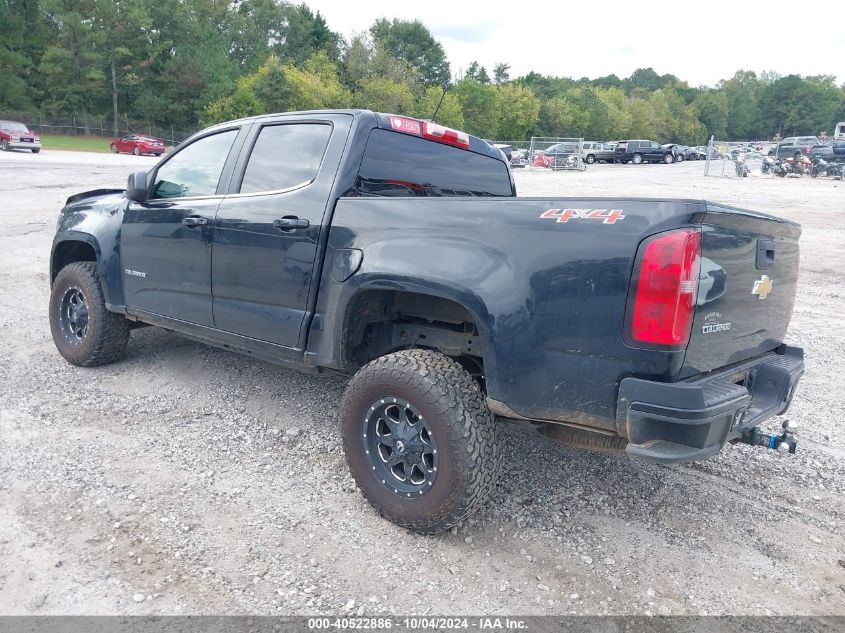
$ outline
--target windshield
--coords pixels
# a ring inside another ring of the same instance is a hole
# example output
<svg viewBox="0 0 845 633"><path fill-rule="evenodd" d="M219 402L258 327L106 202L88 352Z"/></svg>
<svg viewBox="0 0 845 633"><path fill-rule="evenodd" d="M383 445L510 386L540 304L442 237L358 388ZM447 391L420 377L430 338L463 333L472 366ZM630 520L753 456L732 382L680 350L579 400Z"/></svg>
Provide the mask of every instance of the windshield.
<svg viewBox="0 0 845 633"><path fill-rule="evenodd" d="M29 132L28 128L24 124L15 122L2 121L0 124L0 129L9 132Z"/></svg>

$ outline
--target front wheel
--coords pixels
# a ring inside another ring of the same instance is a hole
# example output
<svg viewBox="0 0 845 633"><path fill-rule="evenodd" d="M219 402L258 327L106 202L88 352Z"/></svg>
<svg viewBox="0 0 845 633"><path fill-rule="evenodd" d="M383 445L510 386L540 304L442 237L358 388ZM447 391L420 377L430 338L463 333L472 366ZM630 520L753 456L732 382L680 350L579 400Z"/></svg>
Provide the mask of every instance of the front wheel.
<svg viewBox="0 0 845 633"><path fill-rule="evenodd" d="M10 151L7 140L3 139L0 143L0 149L2 149L2 151Z"/></svg>
<svg viewBox="0 0 845 633"><path fill-rule="evenodd" d="M640 164L644 161L642 155L637 153L633 155L632 162L635 164Z"/></svg>
<svg viewBox="0 0 845 633"><path fill-rule="evenodd" d="M594 155L590 154L586 156L585 161L587 164L591 164L595 163L596 160Z"/></svg>
<svg viewBox="0 0 845 633"><path fill-rule="evenodd" d="M663 162L666 164L670 164L674 162L674 159L672 155L667 153L668 154L665 154L663 158Z"/></svg>
<svg viewBox="0 0 845 633"><path fill-rule="evenodd" d="M675 162L684 162L685 159L683 155L682 154L678 154L675 158Z"/></svg>
<svg viewBox="0 0 845 633"><path fill-rule="evenodd" d="M132 153L136 156L140 156L141 154L141 152L138 146L135 146Z"/></svg>
<svg viewBox="0 0 845 633"><path fill-rule="evenodd" d="M494 487L500 467L501 457L497 432L483 393L470 374L450 358L432 351L416 349L397 352L375 359L354 375L345 392L340 410L340 418L346 460L358 486L367 500L386 518L403 527L427 534L433 534L447 529L477 509Z"/></svg>
<svg viewBox="0 0 845 633"><path fill-rule="evenodd" d="M129 322L124 316L108 312L94 262L77 262L68 265L59 272L52 286L49 308L49 319L53 340L60 353L69 363L80 366L95 366L116 362L125 354L130 332Z"/></svg>

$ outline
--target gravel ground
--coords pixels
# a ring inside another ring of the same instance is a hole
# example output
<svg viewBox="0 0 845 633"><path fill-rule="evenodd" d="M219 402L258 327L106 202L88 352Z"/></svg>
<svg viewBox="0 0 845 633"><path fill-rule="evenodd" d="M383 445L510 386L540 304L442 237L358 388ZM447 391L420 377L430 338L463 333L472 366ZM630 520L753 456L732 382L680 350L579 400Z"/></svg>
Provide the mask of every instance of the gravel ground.
<svg viewBox="0 0 845 633"><path fill-rule="evenodd" d="M346 380L304 375L188 341L152 327L133 332L127 360L99 369L78 369L63 362L52 344L47 319L49 250L58 209L69 194L102 186L122 186L129 171L151 166L155 159L62 152L0 154L0 383L0 614L322 613L359 614L845 614L845 483L842 418L845 368L841 322L845 277L845 184L806 178L791 180L702 178L702 163L643 166L592 165L585 173L517 173L521 195L600 195L704 197L783 215L804 224L799 293L788 341L806 348L807 370L789 417L799 422L799 454L792 456L736 445L703 463L663 466L561 447L519 427L502 427L507 445L503 475L489 505L456 530L436 538L414 535L379 518L361 498L345 468L335 414Z"/></svg>

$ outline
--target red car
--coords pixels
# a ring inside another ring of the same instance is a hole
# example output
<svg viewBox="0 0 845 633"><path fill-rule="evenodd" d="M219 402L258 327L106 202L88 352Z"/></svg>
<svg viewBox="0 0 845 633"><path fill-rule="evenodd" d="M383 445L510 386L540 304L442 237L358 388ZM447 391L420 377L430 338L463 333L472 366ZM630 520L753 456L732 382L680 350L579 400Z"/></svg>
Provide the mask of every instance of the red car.
<svg viewBox="0 0 845 633"><path fill-rule="evenodd" d="M39 153L41 149L41 142L38 135L28 130L27 126L22 123L12 121L0 120L0 148L4 151L9 151L13 149L22 149L29 150L34 153Z"/></svg>
<svg viewBox="0 0 845 633"><path fill-rule="evenodd" d="M165 145L161 140L136 134L130 134L121 138L112 140L110 147L112 153L131 153L137 156L145 154L151 154L155 156L160 156L165 150Z"/></svg>

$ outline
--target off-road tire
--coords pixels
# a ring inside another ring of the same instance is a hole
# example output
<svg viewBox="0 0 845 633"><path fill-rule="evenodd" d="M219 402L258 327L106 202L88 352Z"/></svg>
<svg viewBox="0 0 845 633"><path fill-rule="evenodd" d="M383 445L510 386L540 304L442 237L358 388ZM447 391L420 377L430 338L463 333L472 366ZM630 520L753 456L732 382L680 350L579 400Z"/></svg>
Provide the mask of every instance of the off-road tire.
<svg viewBox="0 0 845 633"><path fill-rule="evenodd" d="M549 438L566 446L600 452L617 452L624 451L628 441L620 436L601 434L562 425L554 425L554 429L548 429L546 433Z"/></svg>
<svg viewBox="0 0 845 633"><path fill-rule="evenodd" d="M501 464L501 453L496 424L486 404L485 396L470 374L453 360L437 352L416 349L395 352L373 360L356 373L350 382L343 397L339 414L347 463L358 486L367 500L382 516L403 527L425 534L433 534L446 530L479 508L496 484ZM366 451L362 430L368 409L381 398L402 398L417 408L430 428L439 452L439 467L431 488L420 496L406 498L389 489L376 475Z"/></svg>
<svg viewBox="0 0 845 633"><path fill-rule="evenodd" d="M108 364L120 360L125 354L130 332L130 323L124 316L107 311L101 285L96 272L96 262L77 262L68 265L59 272L52 286L49 308L49 321L54 342L61 355L71 364L88 367ZM62 300L67 289L72 286L78 288L84 297L88 310L88 330L80 344L72 344L64 335L60 315Z"/></svg>

